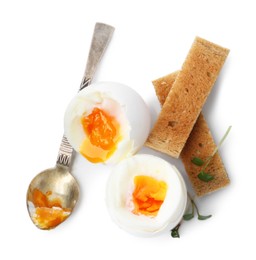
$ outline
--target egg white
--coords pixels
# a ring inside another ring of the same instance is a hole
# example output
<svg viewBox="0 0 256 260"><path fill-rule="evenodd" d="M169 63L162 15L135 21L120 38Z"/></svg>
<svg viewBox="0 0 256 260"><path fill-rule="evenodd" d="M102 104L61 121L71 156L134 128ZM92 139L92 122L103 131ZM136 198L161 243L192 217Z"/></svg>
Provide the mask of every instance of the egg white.
<svg viewBox="0 0 256 260"><path fill-rule="evenodd" d="M113 168L108 181L106 191L106 204L109 212L114 221L119 226L123 229L131 233L139 235L152 235L164 230L167 228L172 229L179 223L185 211L187 200L187 193L185 183L181 175L175 167L164 160L156 156L144 154L138 154L120 162ZM132 211L133 206L131 199L132 193L134 189L134 177L138 175L147 175L159 180L164 181L168 187L165 199L158 212L157 216L154 217L142 215L135 215Z"/></svg>
<svg viewBox="0 0 256 260"><path fill-rule="evenodd" d="M150 130L150 116L149 109L140 95L131 88L123 84L112 82L101 82L92 84L88 87L80 91L70 102L65 112L64 119L64 131L67 138L73 148L78 152L83 141L86 136L81 123L81 116L90 114L95 107L101 108L118 121L121 127L122 140L118 144L116 151L113 154L105 163L115 163L136 153L143 145L146 140Z"/></svg>

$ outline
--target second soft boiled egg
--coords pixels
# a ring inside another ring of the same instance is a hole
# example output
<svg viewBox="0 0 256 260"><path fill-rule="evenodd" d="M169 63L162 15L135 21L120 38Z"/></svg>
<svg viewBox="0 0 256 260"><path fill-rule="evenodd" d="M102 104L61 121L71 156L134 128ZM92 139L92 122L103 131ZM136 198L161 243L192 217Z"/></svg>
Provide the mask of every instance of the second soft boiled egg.
<svg viewBox="0 0 256 260"><path fill-rule="evenodd" d="M185 183L181 175L175 167L163 159L149 154L138 154L126 159L114 166L108 181L106 191L106 202L109 213L116 224L123 229L136 235L153 235L167 229L171 230L181 221L187 204L187 192Z"/></svg>
<svg viewBox="0 0 256 260"><path fill-rule="evenodd" d="M131 88L123 84L111 82L101 82L90 85L79 92L70 102L66 110L64 118L64 128L65 134L69 142L74 149L89 161L93 163L116 163L125 158L137 152L143 145L150 131L150 115L149 110L141 96Z"/></svg>

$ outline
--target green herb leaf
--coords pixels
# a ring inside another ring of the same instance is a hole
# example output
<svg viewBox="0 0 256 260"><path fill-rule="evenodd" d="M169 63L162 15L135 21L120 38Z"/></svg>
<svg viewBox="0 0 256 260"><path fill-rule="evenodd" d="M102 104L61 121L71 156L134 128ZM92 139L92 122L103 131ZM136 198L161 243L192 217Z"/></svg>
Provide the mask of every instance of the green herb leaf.
<svg viewBox="0 0 256 260"><path fill-rule="evenodd" d="M187 213L183 216L183 220L189 220L193 218L195 214L196 213L198 217L198 220L205 220L213 216L211 215L209 215L205 216L200 214L199 211L199 210L195 202L191 197L189 193L186 194L188 194L188 198L190 201L192 209L192 211L191 213ZM179 233L178 230L181 224L180 222L175 228L171 230L171 233L172 237L179 237Z"/></svg>
<svg viewBox="0 0 256 260"><path fill-rule="evenodd" d="M174 238L180 238L179 232L179 228L181 224L178 224L176 227L171 230L171 236Z"/></svg>
<svg viewBox="0 0 256 260"><path fill-rule="evenodd" d="M198 215L198 220L205 220L211 217L213 216L211 215L204 216L202 215Z"/></svg>
<svg viewBox="0 0 256 260"><path fill-rule="evenodd" d="M195 207L194 203L189 194L188 193L188 198L189 198L191 203L192 211L191 213L187 213L183 215L183 218L186 222L187 221L191 220L194 216Z"/></svg>
<svg viewBox="0 0 256 260"><path fill-rule="evenodd" d="M196 211L196 213L197 213L199 221L200 220L205 220L211 217L213 215L210 215L204 216L199 213L199 210L195 202L193 201L195 200L193 200L189 197L191 201L191 203L193 207L193 212L195 207Z"/></svg>
<svg viewBox="0 0 256 260"><path fill-rule="evenodd" d="M194 217L194 213L192 213L194 212L183 215L183 219L186 221L189 221L190 220Z"/></svg>
<svg viewBox="0 0 256 260"><path fill-rule="evenodd" d="M206 173L203 171L202 171L198 174L198 178L203 181L206 182L208 182L214 179L214 178L211 174L207 173Z"/></svg>
<svg viewBox="0 0 256 260"><path fill-rule="evenodd" d="M198 166L202 166L204 163L205 162L201 159L197 157L194 157L191 161L192 163Z"/></svg>

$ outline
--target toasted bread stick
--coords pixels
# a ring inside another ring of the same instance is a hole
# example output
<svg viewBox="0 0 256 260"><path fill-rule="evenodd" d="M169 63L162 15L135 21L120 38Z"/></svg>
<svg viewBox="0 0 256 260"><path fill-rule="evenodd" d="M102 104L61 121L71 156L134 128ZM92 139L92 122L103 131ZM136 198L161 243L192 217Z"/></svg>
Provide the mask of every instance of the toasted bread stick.
<svg viewBox="0 0 256 260"><path fill-rule="evenodd" d="M180 72L179 72L171 90L168 95L156 122L146 142L147 146L167 154L176 158L178 158L190 134L206 100L213 86L229 52L229 50L213 43L198 37L196 37L188 54Z"/></svg>

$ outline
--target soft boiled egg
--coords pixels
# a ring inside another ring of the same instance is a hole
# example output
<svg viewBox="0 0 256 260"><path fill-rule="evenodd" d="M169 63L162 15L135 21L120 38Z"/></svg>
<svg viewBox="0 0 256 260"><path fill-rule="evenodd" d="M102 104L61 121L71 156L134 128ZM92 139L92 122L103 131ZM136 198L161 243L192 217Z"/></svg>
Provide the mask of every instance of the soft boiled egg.
<svg viewBox="0 0 256 260"><path fill-rule="evenodd" d="M64 118L64 124L65 134L72 147L89 161L93 163L115 163L137 152L143 145L149 133L150 127L150 115L149 110L141 96L131 88L123 84L111 82L99 82L81 90L71 101L66 110Z"/></svg>
<svg viewBox="0 0 256 260"><path fill-rule="evenodd" d="M176 226L181 220L185 210L187 202L187 192L185 183L179 171L172 165L163 159L149 154L138 154L126 159L114 166L108 181L106 191L106 202L109 213L118 226L131 233L141 235L152 235L169 228L169 231Z"/></svg>

